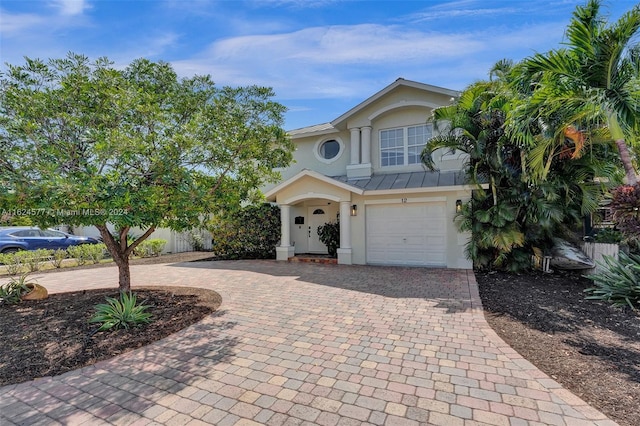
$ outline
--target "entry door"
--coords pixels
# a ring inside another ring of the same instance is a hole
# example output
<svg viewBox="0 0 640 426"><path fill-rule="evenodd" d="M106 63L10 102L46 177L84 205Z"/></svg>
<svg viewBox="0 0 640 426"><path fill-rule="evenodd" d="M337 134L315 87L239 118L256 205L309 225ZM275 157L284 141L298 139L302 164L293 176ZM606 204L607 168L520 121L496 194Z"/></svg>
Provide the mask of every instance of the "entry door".
<svg viewBox="0 0 640 426"><path fill-rule="evenodd" d="M310 253L315 253L324 254L328 253L326 245L325 245L320 241L317 228L330 221L327 208L323 206L324 207L308 207L308 214L309 221L308 228L308 245Z"/></svg>

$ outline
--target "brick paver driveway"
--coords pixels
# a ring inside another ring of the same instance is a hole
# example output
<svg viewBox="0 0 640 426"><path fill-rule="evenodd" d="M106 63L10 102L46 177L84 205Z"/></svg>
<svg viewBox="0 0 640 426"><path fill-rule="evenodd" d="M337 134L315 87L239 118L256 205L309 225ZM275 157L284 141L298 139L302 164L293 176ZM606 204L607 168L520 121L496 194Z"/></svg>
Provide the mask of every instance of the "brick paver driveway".
<svg viewBox="0 0 640 426"><path fill-rule="evenodd" d="M220 311L195 326L150 346L80 370L19 385L0 388L0 424L137 424L292 425L307 424L336 425L431 425L615 424L536 369L502 342L482 318L474 275L469 271L279 263L271 261L239 261L132 267L133 283L140 285L177 285L206 287L217 290L224 297ZM43 274L38 280L53 292L83 288L115 286L117 270L109 268Z"/></svg>

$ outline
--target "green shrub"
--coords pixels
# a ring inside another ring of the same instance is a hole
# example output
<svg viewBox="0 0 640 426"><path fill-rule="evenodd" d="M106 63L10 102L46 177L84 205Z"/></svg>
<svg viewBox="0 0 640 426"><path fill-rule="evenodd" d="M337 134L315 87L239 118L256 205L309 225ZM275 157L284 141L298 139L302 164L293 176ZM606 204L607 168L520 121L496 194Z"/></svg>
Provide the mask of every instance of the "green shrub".
<svg viewBox="0 0 640 426"><path fill-rule="evenodd" d="M334 258L337 257L337 250L340 244L340 227L339 222L330 222L323 225L319 226L317 231L320 241L327 246L328 252L329 255Z"/></svg>
<svg viewBox="0 0 640 426"><path fill-rule="evenodd" d="M162 239L149 239L151 240L146 240L141 243L135 248L134 253L136 256L143 257L154 257L159 256L162 252L167 242L166 240Z"/></svg>
<svg viewBox="0 0 640 426"><path fill-rule="evenodd" d="M204 249L204 243L202 235L198 232L193 231L189 231L188 238L191 244L194 251L203 251Z"/></svg>
<svg viewBox="0 0 640 426"><path fill-rule="evenodd" d="M31 272L35 272L40 270L43 263L49 260L52 254L53 254L53 250L43 249L37 249L39 250L27 251L21 251L15 254L16 256L20 258L22 264L27 266L27 269Z"/></svg>
<svg viewBox="0 0 640 426"><path fill-rule="evenodd" d="M0 254L0 262L4 265L7 272L12 275L15 275L19 273L23 270L23 264L21 256L16 256L17 253L7 253L5 254Z"/></svg>
<svg viewBox="0 0 640 426"><path fill-rule="evenodd" d="M29 216L21 215L15 215L17 216L9 215L3 215L0 219L0 226L33 226L33 222Z"/></svg>
<svg viewBox="0 0 640 426"><path fill-rule="evenodd" d="M0 302L6 304L16 304L20 302L23 295L27 294L29 291L28 284L36 284L33 282L29 282L27 279L29 273L25 273L18 277L12 277L9 282L1 286L0 287Z"/></svg>
<svg viewBox="0 0 640 426"><path fill-rule="evenodd" d="M75 246L71 246L67 248L67 250L69 257L74 258L79 266L85 265L88 259L87 255L87 251L84 247L84 245L77 245Z"/></svg>
<svg viewBox="0 0 640 426"><path fill-rule="evenodd" d="M604 263L598 261L598 265L603 266L602 271L587 277L594 281L594 286L584 291L590 295L586 298L605 301L617 306L628 306L635 310L640 304L640 255L632 254L628 255L621 251L618 260L611 256L604 256Z"/></svg>
<svg viewBox="0 0 640 426"><path fill-rule="evenodd" d="M212 249L216 256L223 259L262 259L275 258L275 248L280 244L280 208L266 203L264 204L247 206L237 211L230 211L215 218L209 223L209 230L212 235Z"/></svg>
<svg viewBox="0 0 640 426"><path fill-rule="evenodd" d="M106 246L103 242L98 244L85 244L80 246L84 252L86 259L94 264L98 264L104 258L106 250Z"/></svg>
<svg viewBox="0 0 640 426"><path fill-rule="evenodd" d="M58 249L53 252L51 260L53 266L58 269L62 267L62 264L64 260L68 257L68 253L66 250L62 249Z"/></svg>
<svg viewBox="0 0 640 426"><path fill-rule="evenodd" d="M622 242L623 236L621 232L615 229L611 228L604 228L602 229L598 229L594 239L596 243L601 243L616 244Z"/></svg>
<svg viewBox="0 0 640 426"><path fill-rule="evenodd" d="M92 323L102 323L98 331L108 330L113 328L118 329L123 328L127 329L133 326L138 326L151 322L151 314L145 311L151 306L137 304L136 294L128 293L121 293L119 299L108 297L106 299L107 303L96 305L96 313L88 320Z"/></svg>

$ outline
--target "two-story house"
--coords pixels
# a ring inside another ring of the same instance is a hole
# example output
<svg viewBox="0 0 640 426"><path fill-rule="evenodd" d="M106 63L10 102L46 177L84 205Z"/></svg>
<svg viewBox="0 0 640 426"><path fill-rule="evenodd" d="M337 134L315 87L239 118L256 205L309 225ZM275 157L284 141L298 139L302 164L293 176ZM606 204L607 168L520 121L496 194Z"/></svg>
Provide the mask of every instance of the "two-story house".
<svg viewBox="0 0 640 426"><path fill-rule="evenodd" d="M281 171L283 182L265 189L266 200L279 204L281 211L281 243L277 249L277 260L285 260L300 253L327 253L327 248L319 239L317 228L325 223L340 220L340 247L338 251L338 264L402 265L466 268L473 266L463 253L469 236L459 232L454 218L461 205L470 198L472 187L466 183L462 169L465 158L463 154L444 150L435 153L437 172L427 171L422 164L420 156L426 142L434 133L433 125L426 122L434 108L451 104L459 92L403 79L399 79L329 123L311 126L288 132L296 147L293 165Z"/></svg>

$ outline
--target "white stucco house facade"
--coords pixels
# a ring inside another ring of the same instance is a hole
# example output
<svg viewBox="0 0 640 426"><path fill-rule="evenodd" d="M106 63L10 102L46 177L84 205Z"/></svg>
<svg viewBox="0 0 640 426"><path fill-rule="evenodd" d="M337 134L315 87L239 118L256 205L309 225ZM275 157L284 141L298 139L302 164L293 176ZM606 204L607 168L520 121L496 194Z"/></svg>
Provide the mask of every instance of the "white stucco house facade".
<svg viewBox="0 0 640 426"><path fill-rule="evenodd" d="M277 204L281 210L281 244L276 248L278 260L286 260L297 254L310 253L327 253L327 248L319 240L317 228L325 223L340 220L339 264L399 265L456 268L469 268L473 265L463 254L469 236L460 232L454 220L457 207L470 198L473 187L466 183L462 170L465 159L463 154L443 150L434 156L438 172L426 171L420 160L420 154L426 142L435 132L427 120L434 108L451 104L459 92L400 78L329 123L292 130L289 134L295 146L294 161L290 167L281 170L282 181L263 189L267 200Z"/></svg>

